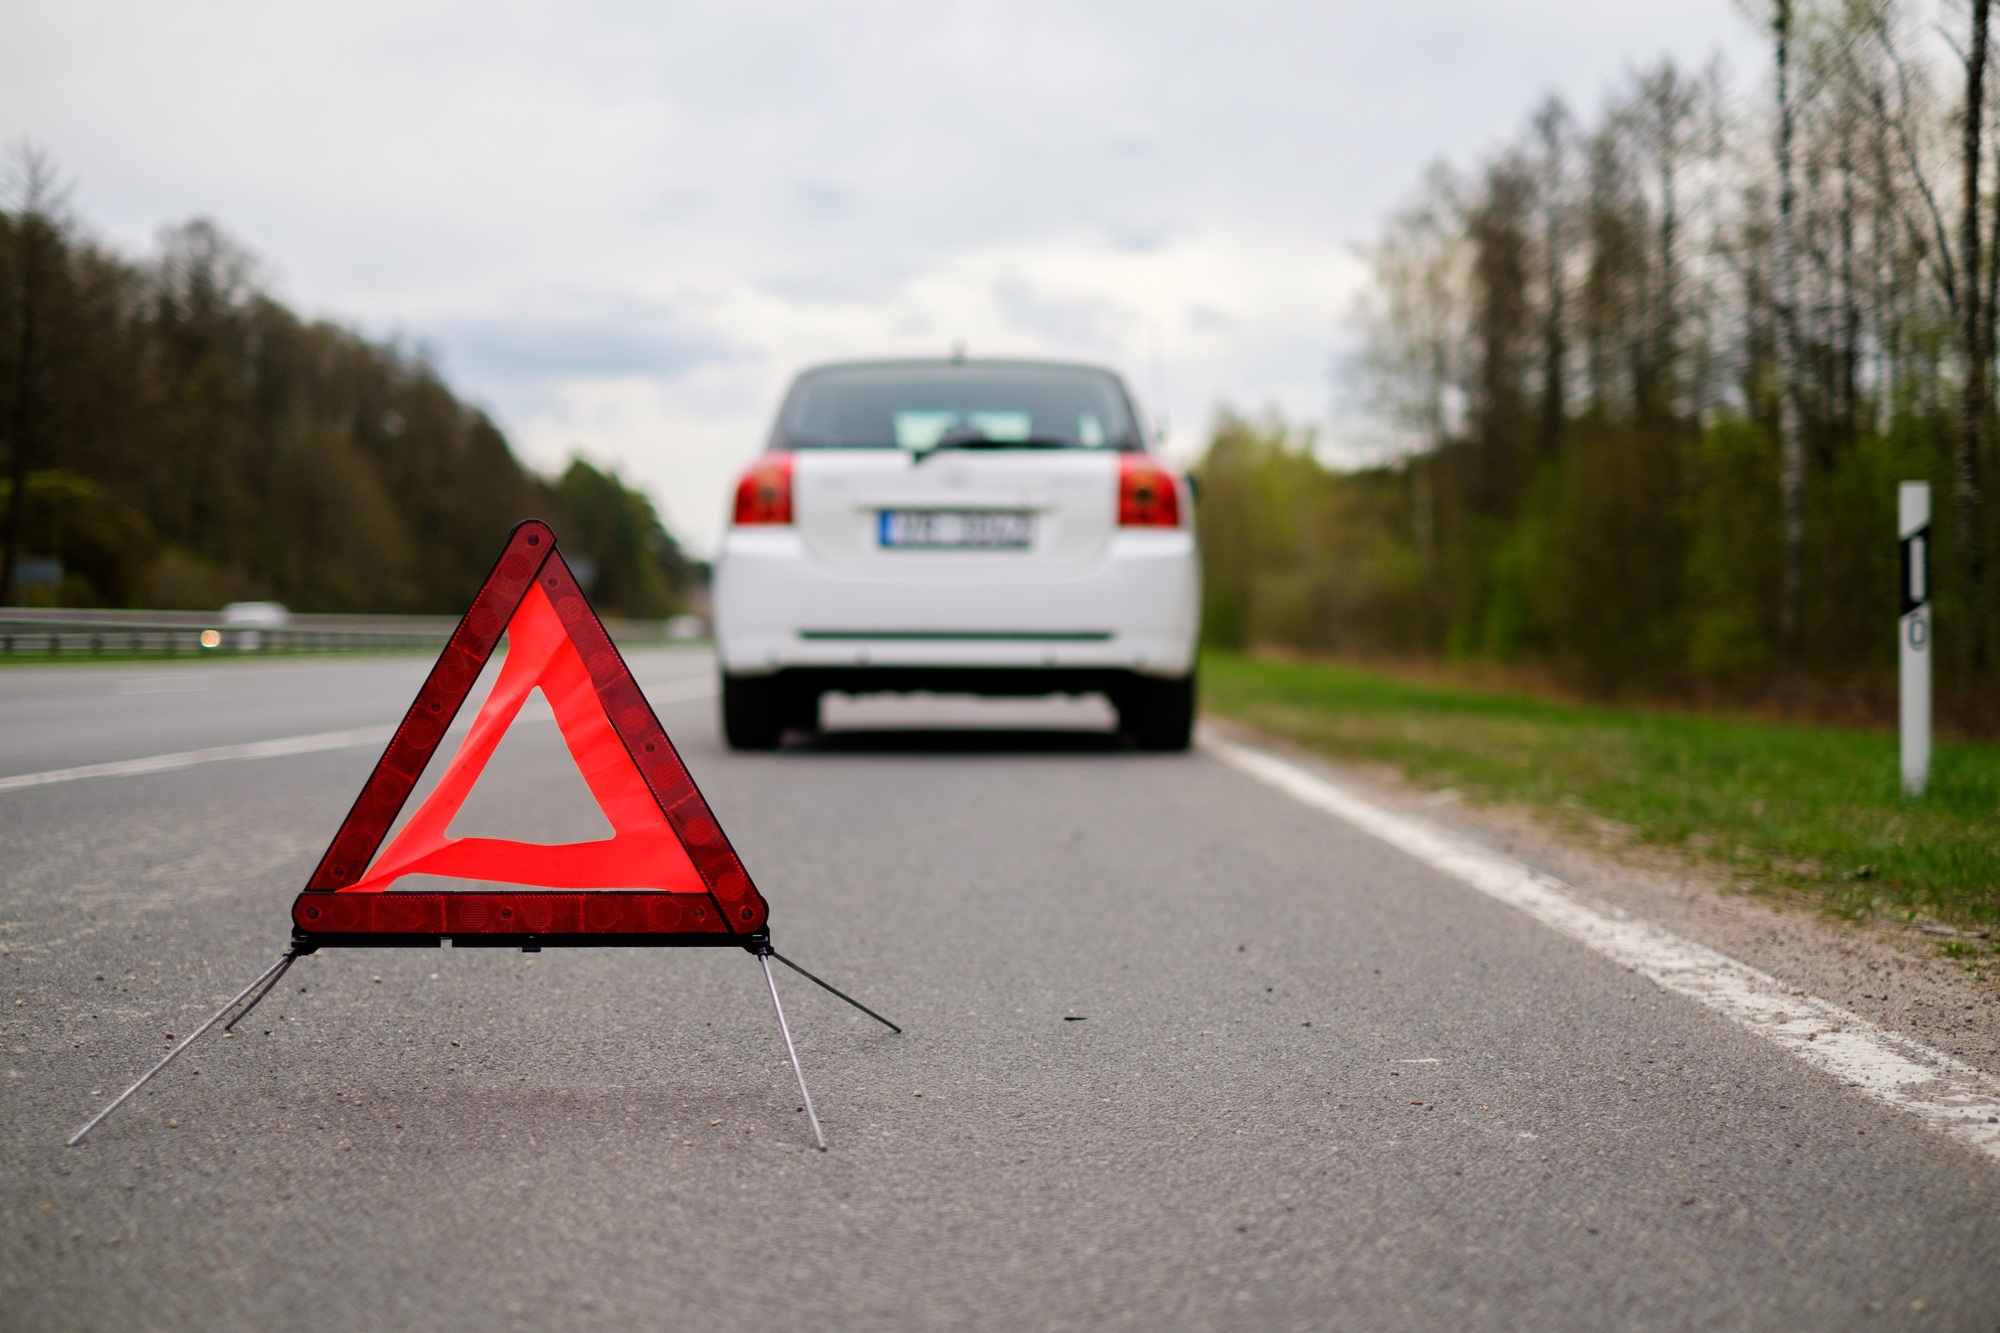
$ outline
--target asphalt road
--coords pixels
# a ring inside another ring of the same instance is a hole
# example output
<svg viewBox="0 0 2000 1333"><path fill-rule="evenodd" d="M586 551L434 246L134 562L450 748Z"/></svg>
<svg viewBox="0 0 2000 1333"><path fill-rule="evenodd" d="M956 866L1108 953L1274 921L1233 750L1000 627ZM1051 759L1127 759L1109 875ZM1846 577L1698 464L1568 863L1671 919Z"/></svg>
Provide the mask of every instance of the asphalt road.
<svg viewBox="0 0 2000 1333"><path fill-rule="evenodd" d="M768 899L777 946L904 1024L899 1038L781 970L781 983L832 1151L813 1153L754 961L734 951L343 951L308 957L234 1038L209 1038L75 1151L62 1142L91 1112L281 951L288 906L375 758L365 747L0 792L0 1145L0 1328L1228 1329L2000 1327L2000 1170L1471 889L1206 757L1125 752L1086 732L848 731L774 755L725 754L705 698L659 710ZM0 776L393 721L415 689L424 661L308 659L289 663L0 671ZM553 725L530 723L512 733L456 828L565 841L593 826ZM642 684L669 698L710 670L701 655L635 657Z"/></svg>

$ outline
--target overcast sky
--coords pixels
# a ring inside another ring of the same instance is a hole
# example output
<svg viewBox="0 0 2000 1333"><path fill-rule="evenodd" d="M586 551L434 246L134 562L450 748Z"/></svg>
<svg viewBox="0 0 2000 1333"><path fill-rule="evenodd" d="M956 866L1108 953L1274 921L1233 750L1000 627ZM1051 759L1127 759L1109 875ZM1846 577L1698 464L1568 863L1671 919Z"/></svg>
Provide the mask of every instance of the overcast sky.
<svg viewBox="0 0 2000 1333"><path fill-rule="evenodd" d="M1557 90L1588 116L1625 70L1668 54L1697 66L1721 51L1744 84L1761 75L1762 49L1731 1L1481 0L988 3L601 3L6 0L0 7L0 140L43 146L75 185L74 208L101 238L143 254L162 224L206 214L261 256L275 291L302 309L430 348L453 386L494 413L529 462L551 468L577 448L646 487L694 551L712 550L731 478L758 448L776 397L793 371L817 360L884 353L1084 357L1123 370L1143 402L1169 419L1175 453L1192 457L1219 402L1328 423L1334 362L1362 272L1354 254L1439 156L1463 163L1515 133L1541 95Z"/></svg>

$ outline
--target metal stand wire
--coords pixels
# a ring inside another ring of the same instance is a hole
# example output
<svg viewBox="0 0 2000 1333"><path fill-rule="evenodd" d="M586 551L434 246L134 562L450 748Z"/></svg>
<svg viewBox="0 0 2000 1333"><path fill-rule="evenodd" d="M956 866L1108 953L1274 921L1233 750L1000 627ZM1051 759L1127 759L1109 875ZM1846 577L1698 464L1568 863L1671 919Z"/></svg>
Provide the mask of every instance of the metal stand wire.
<svg viewBox="0 0 2000 1333"><path fill-rule="evenodd" d="M826 1152L826 1143L804 1079L802 1068L784 1015L767 955L760 953L758 957L764 973L785 1047L798 1083L817 1146L821 1152Z"/></svg>
<svg viewBox="0 0 2000 1333"><path fill-rule="evenodd" d="M225 1034L231 1031L272 992L283 978L289 967L301 954L293 952L287 954L282 961L282 965L270 979L223 1027Z"/></svg>
<svg viewBox="0 0 2000 1333"><path fill-rule="evenodd" d="M67 1141L67 1147L77 1147L95 1128L154 1079L203 1035L227 1018L224 1031L230 1031L272 993L292 964L311 949L294 948L284 954L205 1022L188 1035L130 1087L104 1107ZM783 1042L801 1094L817 1147L825 1152L826 1143L769 965L772 957L895 1032L903 1032L898 1025L766 946L755 954L762 966Z"/></svg>
<svg viewBox="0 0 2000 1333"><path fill-rule="evenodd" d="M770 948L769 954L811 981L899 1034L903 1031L899 1026L798 965Z"/></svg>
<svg viewBox="0 0 2000 1333"><path fill-rule="evenodd" d="M133 1096L254 991L268 983L273 984L300 954L288 950L285 954L221 1008L217 1013L187 1036L157 1064L122 1094L102 1109L67 1142L68 1147L75 1147L101 1122Z"/></svg>

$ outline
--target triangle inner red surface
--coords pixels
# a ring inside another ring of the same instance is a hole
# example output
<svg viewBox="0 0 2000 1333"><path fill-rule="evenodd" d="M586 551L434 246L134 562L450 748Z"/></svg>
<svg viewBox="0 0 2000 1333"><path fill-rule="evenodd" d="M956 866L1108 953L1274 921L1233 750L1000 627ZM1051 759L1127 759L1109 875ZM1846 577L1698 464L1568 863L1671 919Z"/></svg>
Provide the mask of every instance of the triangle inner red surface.
<svg viewBox="0 0 2000 1333"><path fill-rule="evenodd" d="M708 890L608 718L592 679L554 607L538 585L531 584L507 627L508 651L495 684L433 792L350 892L383 891L404 875L421 874L562 889L622 889L705 894ZM530 693L538 687L546 697L574 761L614 831L610 839L555 845L479 837L453 838L446 832Z"/></svg>

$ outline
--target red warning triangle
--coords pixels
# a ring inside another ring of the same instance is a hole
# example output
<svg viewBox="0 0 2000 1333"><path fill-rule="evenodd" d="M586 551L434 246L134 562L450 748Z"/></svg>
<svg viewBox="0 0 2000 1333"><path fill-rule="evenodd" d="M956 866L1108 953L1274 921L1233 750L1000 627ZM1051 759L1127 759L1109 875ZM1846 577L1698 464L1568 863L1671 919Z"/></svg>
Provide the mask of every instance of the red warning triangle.
<svg viewBox="0 0 2000 1333"><path fill-rule="evenodd" d="M768 910L559 552L545 523L519 524L292 910L303 943L423 943L449 936L457 943L724 943L763 931ZM531 691L544 692L574 760L614 831L609 839L558 845L448 836L448 828ZM430 796L378 857L380 846L504 633L510 648L492 689ZM525 892L393 892L395 882L413 873L530 886Z"/></svg>

